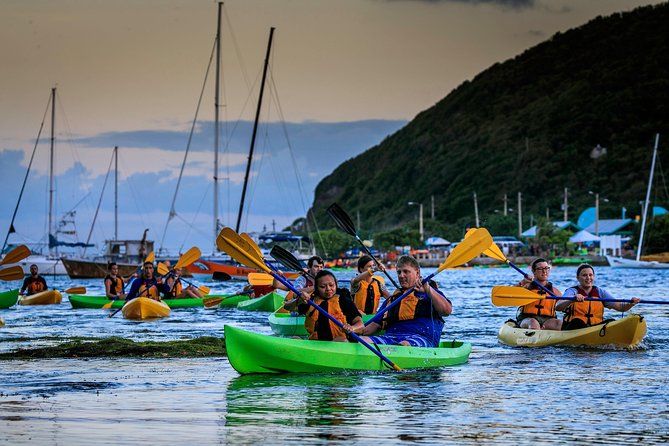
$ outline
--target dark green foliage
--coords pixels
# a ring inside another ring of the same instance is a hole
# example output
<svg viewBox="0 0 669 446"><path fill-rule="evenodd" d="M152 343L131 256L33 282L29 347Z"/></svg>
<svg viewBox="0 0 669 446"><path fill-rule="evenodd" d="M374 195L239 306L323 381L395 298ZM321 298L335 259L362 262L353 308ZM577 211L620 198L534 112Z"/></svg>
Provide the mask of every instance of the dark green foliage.
<svg viewBox="0 0 669 446"><path fill-rule="evenodd" d="M435 211L438 221L461 228L474 225L473 191L477 193L481 224L494 226L493 235L517 235L517 209L508 219L500 219L494 213L503 209L503 195L508 194L510 208L517 208L517 192L523 192L523 229L528 229L530 215L545 216L548 208L552 218L560 218L564 187L569 187L569 218L575 221L582 210L595 204L589 189L611 200L601 209L600 218L620 218L620 210L624 205L633 214L644 197L655 133L659 132L669 144L669 38L669 4L662 4L604 18L598 17L582 27L558 34L511 60L493 65L470 81L465 82L430 109L425 110L406 126L375 147L341 165L318 185L312 210L321 229L335 226L324 211L335 200L352 216L360 211L360 224L376 233L397 229L416 221L416 208L407 206L408 201L423 202L427 219L431 196L435 197ZM599 144L607 149L607 154L594 160L590 151ZM659 150L664 165L669 165L669 150Z"/></svg>
<svg viewBox="0 0 669 446"><path fill-rule="evenodd" d="M669 243L669 214L665 214L654 218L650 221L646 231L646 239L644 242L643 254L654 254L668 251Z"/></svg>

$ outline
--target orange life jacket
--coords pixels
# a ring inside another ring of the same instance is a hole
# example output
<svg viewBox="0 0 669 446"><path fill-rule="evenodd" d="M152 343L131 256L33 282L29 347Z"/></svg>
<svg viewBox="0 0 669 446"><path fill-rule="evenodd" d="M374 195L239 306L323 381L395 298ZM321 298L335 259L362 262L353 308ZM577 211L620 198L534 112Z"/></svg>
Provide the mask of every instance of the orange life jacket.
<svg viewBox="0 0 669 446"><path fill-rule="evenodd" d="M169 296L172 297L176 298L177 297L181 294L183 290L183 286L180 280L178 279L177 278L173 286L170 291Z"/></svg>
<svg viewBox="0 0 669 446"><path fill-rule="evenodd" d="M137 297L147 297L156 300L160 300L160 293L156 285L157 283L154 278L151 282L147 282L143 280L139 288L137 293Z"/></svg>
<svg viewBox="0 0 669 446"><path fill-rule="evenodd" d="M586 326L596 325L602 323L604 319L604 306L603 302L595 301L587 301L579 302L575 301L565 310L564 323L568 323L574 319L579 319L586 323ZM576 294L580 294L590 298L600 299L599 291L597 287L593 286L589 294L587 293L579 287L572 287L576 290Z"/></svg>
<svg viewBox="0 0 669 446"><path fill-rule="evenodd" d="M382 324L384 330L388 326L400 321L411 320L422 318L428 318L437 319L443 322L443 318L441 316L433 306L431 299L422 291L418 292L414 290L411 293L401 300L399 304L393 307L384 314ZM406 291L399 289L384 302L384 306L390 306L394 300ZM438 291L432 289L431 293L437 293Z"/></svg>
<svg viewBox="0 0 669 446"><path fill-rule="evenodd" d="M381 296L381 282L376 278L372 277L370 281L361 280L359 283L359 287L353 298L355 304L358 309L366 314L375 314L378 307Z"/></svg>
<svg viewBox="0 0 669 446"><path fill-rule="evenodd" d="M329 325L331 336L327 339L320 339L323 340L331 340L337 337L344 336L347 334L337 325L312 306L310 306L305 315L305 327L309 335L309 340L319 340L317 328L316 328L320 318L326 320ZM341 308L339 301L339 295L334 295L333 297L327 300L317 297L313 297L313 302L317 305L321 306L326 301L326 305L324 307L328 313L343 324L347 323L346 317Z"/></svg>
<svg viewBox="0 0 669 446"><path fill-rule="evenodd" d="M520 313L528 315L533 315L551 317L556 317L555 307L557 300L555 299L541 299L520 307ZM545 295L546 293L533 282L531 282L528 289L540 295ZM544 287L554 293L554 288L550 282Z"/></svg>
<svg viewBox="0 0 669 446"><path fill-rule="evenodd" d="M110 294L114 295L118 295L123 289L123 280L119 277L113 278L109 275L107 275L104 280L105 284L109 279L111 281L110 288Z"/></svg>

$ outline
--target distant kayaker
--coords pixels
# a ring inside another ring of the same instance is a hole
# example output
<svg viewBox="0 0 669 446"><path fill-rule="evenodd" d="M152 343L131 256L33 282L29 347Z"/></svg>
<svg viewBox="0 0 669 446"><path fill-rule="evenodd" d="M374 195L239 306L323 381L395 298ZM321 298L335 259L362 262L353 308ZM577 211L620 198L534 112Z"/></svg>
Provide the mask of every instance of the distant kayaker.
<svg viewBox="0 0 669 446"><path fill-rule="evenodd" d="M125 279L118 275L119 268L115 262L111 262L108 267L109 271L108 275L104 279L105 290L107 298L114 300L122 299L123 301L126 297L126 293L124 291L125 284L129 282L135 275L128 277L130 278Z"/></svg>
<svg viewBox="0 0 669 446"><path fill-rule="evenodd" d="M126 300L131 300L137 297L147 297L156 300L161 300L160 294L167 295L170 290L169 286L163 283L158 282L154 276L154 266L152 262L145 262L143 265L142 277L136 278L132 283L127 295Z"/></svg>
<svg viewBox="0 0 669 446"><path fill-rule="evenodd" d="M351 292L355 304L362 315L369 314L374 314L379 305L381 297L388 298L390 294L385 286L384 279L378 276L374 276L374 272L379 271L384 271L384 266L377 267L371 256L365 255L358 260L357 267L359 274L350 281Z"/></svg>
<svg viewBox="0 0 669 446"><path fill-rule="evenodd" d="M166 294L166 298L197 298L202 299L203 297L199 290L194 286L189 284L184 288L181 278L182 272L182 268L175 268L170 271L165 281L166 284L171 290Z"/></svg>
<svg viewBox="0 0 669 446"><path fill-rule="evenodd" d="M297 309L298 313L305 315L305 327L309 335L309 340L316 340L348 342L347 333L363 327L362 319L347 290L338 288L336 277L330 271L322 270L315 275L315 290L311 293L305 292L293 303L286 306L289 311ZM309 299L322 308L344 325L343 329L331 321L313 306L307 303Z"/></svg>
<svg viewBox="0 0 669 446"><path fill-rule="evenodd" d="M516 319L520 328L538 330L542 329L551 330L561 330L562 325L562 321L557 318L555 307L557 302L557 299L540 299L531 303L519 307ZM548 280L551 268L548 262L542 258L537 258L531 264L532 273L535 277L525 278L516 285L532 291L540 295L547 294L534 282L536 281L559 297L562 296L561 292L556 288Z"/></svg>
<svg viewBox="0 0 669 446"><path fill-rule="evenodd" d="M451 314L452 310L451 302L438 290L435 283L423 282L420 272L420 265L414 257L407 255L402 255L397 259L396 268L400 288L381 305L379 312L391 304L397 298L413 287L413 291L398 304L385 313L381 323L373 322L361 329L355 329L356 333L364 335L363 339L370 343L379 344L424 347L435 347L439 345L441 333L444 325L443 317ZM382 335L370 336L382 329L386 329L386 334Z"/></svg>
<svg viewBox="0 0 669 446"><path fill-rule="evenodd" d="M627 311L636 305L641 299L632 297L631 302L609 302L585 301L584 298L603 299L611 299L615 298L609 292L602 288L594 286L594 281L595 277L594 268L588 264L582 264L577 269L577 279L580 285L566 289L562 297L569 298L573 298L576 300L559 300L556 305L556 310L565 312L564 320L562 326L562 330L570 330L582 328L599 324L604 322L604 307L616 310L622 312Z"/></svg>
<svg viewBox="0 0 669 446"><path fill-rule="evenodd" d="M26 277L20 290L20 295L32 295L47 290L48 288L46 280L38 273L38 268L36 264L30 264L30 276Z"/></svg>
<svg viewBox="0 0 669 446"><path fill-rule="evenodd" d="M324 269L324 260L319 256L313 256L308 259L307 264L308 268L304 269L299 277L294 282L294 286L297 290L311 294L314 290L314 279L319 272ZM289 291L291 290L275 278L272 285L276 289L280 289L285 291ZM295 302L296 298L292 292L290 292L286 295L285 302L289 305Z"/></svg>

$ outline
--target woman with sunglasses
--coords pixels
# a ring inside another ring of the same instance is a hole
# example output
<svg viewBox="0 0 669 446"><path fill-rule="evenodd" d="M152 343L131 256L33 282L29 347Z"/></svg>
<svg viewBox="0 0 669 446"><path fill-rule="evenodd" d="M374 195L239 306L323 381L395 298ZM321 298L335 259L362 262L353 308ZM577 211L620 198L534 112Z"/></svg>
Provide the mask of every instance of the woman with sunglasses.
<svg viewBox="0 0 669 446"><path fill-rule="evenodd" d="M539 330L543 329L550 330L561 330L562 325L562 321L557 318L555 307L557 300L549 298L539 298L539 299L523 306L519 307L516 320L520 328ZM537 282L550 291L556 296L562 296L561 292L556 288L548 280L551 267L545 259L541 258L537 258L531 264L533 277L523 279L518 285L533 291L541 296L547 293L534 282Z"/></svg>

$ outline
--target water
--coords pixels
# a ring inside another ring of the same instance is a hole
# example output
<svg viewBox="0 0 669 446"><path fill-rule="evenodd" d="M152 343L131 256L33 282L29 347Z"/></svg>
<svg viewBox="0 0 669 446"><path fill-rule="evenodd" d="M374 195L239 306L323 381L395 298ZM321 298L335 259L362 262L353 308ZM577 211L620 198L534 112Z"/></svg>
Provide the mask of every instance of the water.
<svg viewBox="0 0 669 446"><path fill-rule="evenodd" d="M454 314L447 319L444 337L468 340L474 348L468 365L424 371L265 376L238 376L225 358L105 359L65 359L0 361L0 439L9 444L126 444L140 441L169 444L338 443L368 444L372 442L434 444L593 444L666 444L669 440L669 412L666 368L669 358L669 305L639 305L632 310L645 315L650 332L640 348L631 351L553 347L538 349L509 348L498 343L495 335L503 322L515 315L515 308L491 306L489 293L493 285L513 284L521 277L509 268L444 271L436 279L454 303ZM7 325L0 329L0 352L20 347L50 345L73 336L94 337L123 336L134 340L189 339L201 336L222 336L226 322L269 335L265 313L245 313L232 309L207 310L203 308L174 311L166 320L140 323L124 320L119 314L110 320L104 310L72 310L66 300L60 306L20 308L0 311ZM596 283L610 290L617 298L668 299L669 271L617 270L598 267ZM90 294L103 292L99 282L49 278L49 283L63 289L76 285L87 286ZM559 267L553 270L551 279L561 289L575 283L574 267ZM240 283L207 283L218 293L237 291Z"/></svg>

